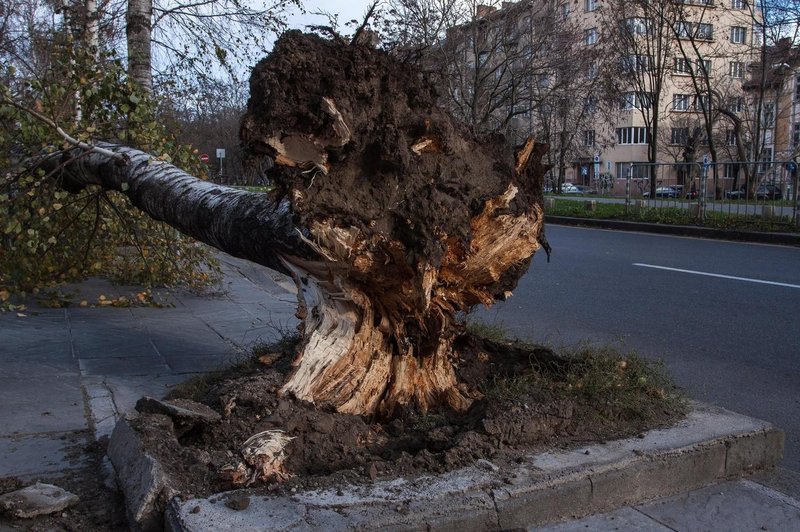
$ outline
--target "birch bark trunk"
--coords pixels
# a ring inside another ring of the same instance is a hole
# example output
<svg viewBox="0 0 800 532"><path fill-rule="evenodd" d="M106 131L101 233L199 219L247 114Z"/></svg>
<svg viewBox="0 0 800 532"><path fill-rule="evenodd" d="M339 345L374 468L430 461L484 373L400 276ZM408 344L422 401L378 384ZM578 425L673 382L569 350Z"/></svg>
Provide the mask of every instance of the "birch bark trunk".
<svg viewBox="0 0 800 532"><path fill-rule="evenodd" d="M130 78L148 94L152 93L152 60L151 51L152 19L153 9L152 0L128 0L128 8L126 14L126 30L128 61L128 71Z"/></svg>

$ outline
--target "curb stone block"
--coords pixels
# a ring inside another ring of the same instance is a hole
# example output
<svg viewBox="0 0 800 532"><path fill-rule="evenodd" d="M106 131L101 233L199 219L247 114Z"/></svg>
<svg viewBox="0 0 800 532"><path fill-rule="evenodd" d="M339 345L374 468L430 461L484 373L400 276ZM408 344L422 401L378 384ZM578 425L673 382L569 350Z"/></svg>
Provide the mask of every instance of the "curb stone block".
<svg viewBox="0 0 800 532"><path fill-rule="evenodd" d="M737 476L754 470L774 467L778 464L783 455L785 435L782 431L775 429L767 429L760 433L745 435L727 442L727 449L726 472L727 476Z"/></svg>
<svg viewBox="0 0 800 532"><path fill-rule="evenodd" d="M662 456L645 456L624 468L609 469L598 474L590 474L590 479L593 485L591 513L602 511L701 487L714 480L725 478L725 463L726 447L723 441L711 444L682 450Z"/></svg>
<svg viewBox="0 0 800 532"><path fill-rule="evenodd" d="M583 478L575 478L572 482L548 485L543 487L535 485L512 491L503 488L493 491L501 530L530 526L531 524L547 522L553 520L553 515L565 518L576 518L586 514L591 507L592 491L592 484L588 477Z"/></svg>
<svg viewBox="0 0 800 532"><path fill-rule="evenodd" d="M147 532L163 530L163 515L166 502L173 496L173 491L162 468L156 459L144 451L138 434L130 425L127 419L123 418L116 425L110 439L107 454L116 472L117 482L124 496L129 526L134 530Z"/></svg>

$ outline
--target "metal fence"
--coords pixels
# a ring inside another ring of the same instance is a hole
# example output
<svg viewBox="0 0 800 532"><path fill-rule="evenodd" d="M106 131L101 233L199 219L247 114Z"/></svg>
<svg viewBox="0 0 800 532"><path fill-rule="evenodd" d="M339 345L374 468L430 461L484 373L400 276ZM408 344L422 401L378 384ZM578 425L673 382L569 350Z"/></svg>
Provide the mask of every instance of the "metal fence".
<svg viewBox="0 0 800 532"><path fill-rule="evenodd" d="M795 161L774 161L769 163L729 162L713 164L693 163L635 163L625 168L625 175L612 176L603 173L593 180L593 188L600 193L618 197L624 197L627 210L643 207L672 207L689 209L696 214L698 223L702 224L709 212L730 216L741 216L752 215L783 220L800 228L800 216L797 191L800 187L800 172ZM655 194L651 197L651 176L655 176Z"/></svg>

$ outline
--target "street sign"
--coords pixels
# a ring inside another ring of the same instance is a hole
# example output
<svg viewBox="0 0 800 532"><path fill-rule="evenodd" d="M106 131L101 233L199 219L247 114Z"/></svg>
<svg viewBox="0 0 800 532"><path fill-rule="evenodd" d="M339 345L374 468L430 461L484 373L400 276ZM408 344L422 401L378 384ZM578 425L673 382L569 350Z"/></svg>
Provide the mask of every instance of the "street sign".
<svg viewBox="0 0 800 532"><path fill-rule="evenodd" d="M581 169L581 174L584 176L588 175L588 169L586 166L582 166Z"/></svg>
<svg viewBox="0 0 800 532"><path fill-rule="evenodd" d="M204 153L200 155L200 161L207 164L209 162L210 158L208 154L206 153Z"/></svg>
<svg viewBox="0 0 800 532"><path fill-rule="evenodd" d="M703 165L704 169L707 169L709 165L709 157L708 155L704 155L703 160Z"/></svg>
<svg viewBox="0 0 800 532"><path fill-rule="evenodd" d="M600 154L598 153L596 153L593 158L594 163L599 163L600 161Z"/></svg>
<svg viewBox="0 0 800 532"><path fill-rule="evenodd" d="M216 158L218 159L222 159L226 157L225 150L226 149L218 148L216 150Z"/></svg>
<svg viewBox="0 0 800 532"><path fill-rule="evenodd" d="M789 161L786 166L789 173L794 174L794 173L797 169L797 164L793 161Z"/></svg>

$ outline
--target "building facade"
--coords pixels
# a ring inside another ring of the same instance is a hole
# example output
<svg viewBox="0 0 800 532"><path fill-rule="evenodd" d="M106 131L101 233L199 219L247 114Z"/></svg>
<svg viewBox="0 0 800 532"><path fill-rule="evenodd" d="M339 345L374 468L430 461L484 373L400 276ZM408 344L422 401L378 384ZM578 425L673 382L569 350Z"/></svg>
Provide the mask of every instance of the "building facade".
<svg viewBox="0 0 800 532"><path fill-rule="evenodd" d="M477 23L487 33L502 19L506 25L509 17L525 18L532 12L554 12L574 36L571 46L584 50L579 75L585 80L566 102L583 113L580 119L571 119L559 125L551 118L559 112L557 98L534 107L536 111L514 117L512 135L537 135L546 130L551 147L561 148L562 180L622 192L629 175L640 192L648 188L651 178L658 184L687 184L701 176L705 160L710 189L715 186L720 194L746 178L743 161L761 162L753 176L764 180L769 161L786 158L792 150L783 146L800 139L800 125L796 126L797 90L770 88L757 103L748 87L763 49L761 16L744 0L578 0L561 1L537 0L503 4L497 9L481 5L470 28ZM779 109L793 113L791 119L775 123ZM558 81L558 72L543 81L540 73L537 82L552 85ZM549 52L559 58L557 45ZM798 81L787 67L786 76ZM571 138L568 150L562 139ZM752 140L757 131L761 142Z"/></svg>

